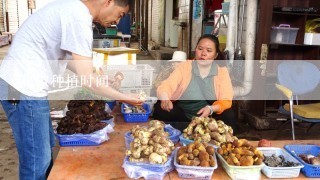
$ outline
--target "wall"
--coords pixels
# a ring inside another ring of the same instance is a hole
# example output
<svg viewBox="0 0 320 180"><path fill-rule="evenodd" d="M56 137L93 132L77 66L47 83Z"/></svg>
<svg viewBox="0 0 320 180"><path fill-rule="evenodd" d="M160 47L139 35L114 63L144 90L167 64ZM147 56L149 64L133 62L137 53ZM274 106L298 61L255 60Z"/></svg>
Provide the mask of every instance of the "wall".
<svg viewBox="0 0 320 180"><path fill-rule="evenodd" d="M178 49L187 53L188 53L189 47L189 26L190 28L189 21L189 15L190 5L192 0L179 0L179 20L187 23L187 27L185 28L179 28L179 36Z"/></svg>
<svg viewBox="0 0 320 180"><path fill-rule="evenodd" d="M165 12L165 46L169 46L170 38L170 20L172 19L173 13L173 1L171 0L166 0L165 7L166 5Z"/></svg>
<svg viewBox="0 0 320 180"><path fill-rule="evenodd" d="M192 13L192 37L191 51L194 51L196 46L196 44L199 38L202 34L202 30L203 14L203 2L202 0L194 0L194 5L196 1L198 1L200 6L199 8L201 8L201 12L200 12L199 16L195 16L194 12L190 12ZM197 6L193 5L193 11L195 11L196 7Z"/></svg>
<svg viewBox="0 0 320 180"><path fill-rule="evenodd" d="M23 0L0 0L0 10L1 8L0 15L0 30L2 31L6 30L7 31L6 27L5 12L8 12L9 18L9 31L12 32L16 32L18 29L31 13L31 10L28 9L28 2L27 0L21 1ZM45 5L54 0L36 0L36 9L32 10L33 14L37 10L41 8Z"/></svg>

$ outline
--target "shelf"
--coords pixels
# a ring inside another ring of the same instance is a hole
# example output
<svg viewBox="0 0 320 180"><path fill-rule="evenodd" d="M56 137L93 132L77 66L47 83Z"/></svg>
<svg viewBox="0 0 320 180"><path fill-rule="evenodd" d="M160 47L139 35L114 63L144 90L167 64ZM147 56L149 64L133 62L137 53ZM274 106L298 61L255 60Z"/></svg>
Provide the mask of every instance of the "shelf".
<svg viewBox="0 0 320 180"><path fill-rule="evenodd" d="M285 12L273 11L274 14L289 15L293 15L306 16L304 15L311 16L316 16L320 17L320 14L314 13L299 13L289 12Z"/></svg>
<svg viewBox="0 0 320 180"><path fill-rule="evenodd" d="M300 44L285 44L273 43L268 44L271 46L287 46L302 47L309 47L316 48L314 47L319 48L320 46L318 45L314 45Z"/></svg>

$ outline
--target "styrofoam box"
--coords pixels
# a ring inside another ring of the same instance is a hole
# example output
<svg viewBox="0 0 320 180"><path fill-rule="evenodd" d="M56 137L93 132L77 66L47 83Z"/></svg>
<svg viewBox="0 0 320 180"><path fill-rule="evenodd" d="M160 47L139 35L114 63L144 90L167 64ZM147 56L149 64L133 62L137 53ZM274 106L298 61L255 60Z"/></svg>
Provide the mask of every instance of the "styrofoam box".
<svg viewBox="0 0 320 180"><path fill-rule="evenodd" d="M285 25L281 25L278 27L272 27L271 33L270 40L271 43L286 44L295 44L296 39L299 28L292 28L288 25L284 26Z"/></svg>
<svg viewBox="0 0 320 180"><path fill-rule="evenodd" d="M272 156L274 153L276 156L283 155L285 159L285 161L289 161L300 164L299 166L291 167L273 167L267 166L267 165L263 167L262 172L269 178L293 178L298 177L301 169L302 168L304 167L301 163L288 153L284 150L280 148L272 147L259 147L258 150L262 152L264 155L265 156Z"/></svg>
<svg viewBox="0 0 320 180"><path fill-rule="evenodd" d="M250 179L251 180L259 180L261 177L261 170L265 165L263 162L261 165L245 166L237 166L229 165L221 155L217 153L217 155L220 161L222 166L225 170L228 175L233 179L244 180Z"/></svg>

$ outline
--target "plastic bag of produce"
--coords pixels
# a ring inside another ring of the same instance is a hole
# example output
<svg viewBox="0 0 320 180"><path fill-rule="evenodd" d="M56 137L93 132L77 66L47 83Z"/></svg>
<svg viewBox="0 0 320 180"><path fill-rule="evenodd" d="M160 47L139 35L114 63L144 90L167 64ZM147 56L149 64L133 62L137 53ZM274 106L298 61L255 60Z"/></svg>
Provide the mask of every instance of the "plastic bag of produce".
<svg viewBox="0 0 320 180"><path fill-rule="evenodd" d="M158 179L163 179L167 173L171 172L174 168L173 163L173 152L169 157L167 162L164 164L158 164L142 163L138 163L130 162L128 156L125 157L122 167L123 167L128 177L131 178L137 179L142 178L155 180Z"/></svg>
<svg viewBox="0 0 320 180"><path fill-rule="evenodd" d="M170 124L166 124L164 128L165 131L169 133L169 138L172 142L176 144L179 140L179 136L181 135L181 131L172 127ZM130 144L133 140L134 138L132 136L131 132L129 131L125 133L125 140L126 148L128 149L130 148Z"/></svg>
<svg viewBox="0 0 320 180"><path fill-rule="evenodd" d="M89 134L80 134L66 135L56 134L57 139L58 138L60 146L95 146L100 144L108 140L109 140L108 132L109 133L110 133L114 131L113 126L114 128L114 124L113 119L106 121L102 121L108 124L107 126L106 126L102 129Z"/></svg>

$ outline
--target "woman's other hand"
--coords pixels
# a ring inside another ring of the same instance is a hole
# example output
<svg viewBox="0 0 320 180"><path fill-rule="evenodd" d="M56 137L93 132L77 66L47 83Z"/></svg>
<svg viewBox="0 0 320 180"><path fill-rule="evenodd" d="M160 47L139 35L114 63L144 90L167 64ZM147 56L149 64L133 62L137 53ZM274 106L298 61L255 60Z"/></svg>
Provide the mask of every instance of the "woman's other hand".
<svg viewBox="0 0 320 180"><path fill-rule="evenodd" d="M173 103L169 100L161 100L161 107L162 109L167 111L170 112L173 108Z"/></svg>
<svg viewBox="0 0 320 180"><path fill-rule="evenodd" d="M200 115L200 117L208 117L210 115L211 111L209 107L206 106L204 107L197 112L198 115Z"/></svg>

